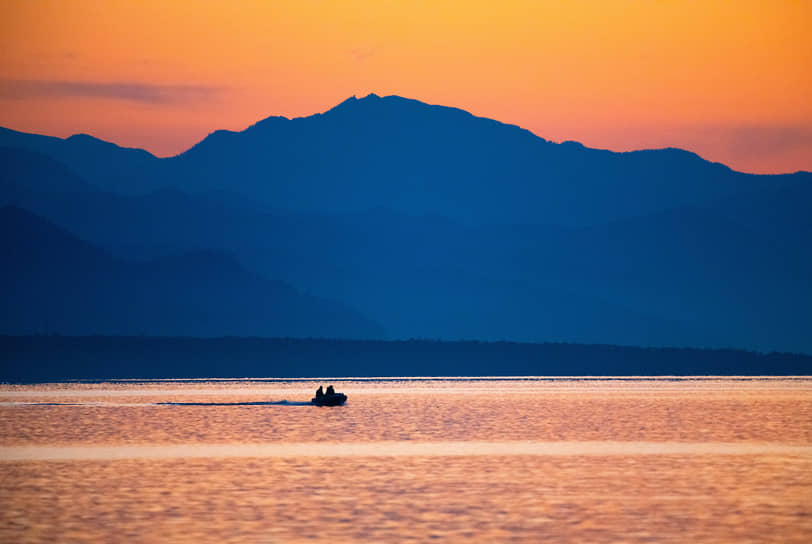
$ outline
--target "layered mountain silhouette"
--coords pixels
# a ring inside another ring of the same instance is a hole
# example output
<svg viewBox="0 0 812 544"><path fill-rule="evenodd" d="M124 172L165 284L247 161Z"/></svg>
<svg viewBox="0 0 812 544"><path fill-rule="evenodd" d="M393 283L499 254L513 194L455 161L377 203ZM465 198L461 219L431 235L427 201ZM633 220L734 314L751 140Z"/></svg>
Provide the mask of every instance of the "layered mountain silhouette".
<svg viewBox="0 0 812 544"><path fill-rule="evenodd" d="M371 96L361 99L351 98L326 113L298 119L271 117L239 133L217 131L180 156L160 160L143 151L125 149L84 136L60 139L0 130L0 203L28 209L103 249L119 261L145 260L215 248L227 248L240 269L353 307L385 328L389 337L575 342L710 347L812 352L812 214L812 174L766 176L746 175L677 149L619 153L590 149L573 142L554 144L517 127L404 98ZM246 320L221 334L258 334ZM323 335L314 328L307 336Z"/></svg>
<svg viewBox="0 0 812 544"><path fill-rule="evenodd" d="M341 304L302 294L283 282L268 281L243 269L231 255L220 251L203 250L141 262L121 260L57 227L45 219L19 208L8 206L0 209L0 228L4 234L0 246L4 265L1 270L3 305L0 315L0 329L7 333L20 334L55 332L70 334L129 334L205 336L241 335L265 336L380 337L383 333L381 327Z"/></svg>
<svg viewBox="0 0 812 544"><path fill-rule="evenodd" d="M406 98L369 96L362 99L351 98L325 113L297 119L270 117L241 132L217 131L180 156L160 160L143 151L121 148L81 134L64 140L0 130L0 146L39 151L57 159L92 184L109 191L139 194L170 187L193 193L216 191L237 193L271 206L321 213L356 212L381 207L413 215L430 214L476 222L552 223L570 225L586 225L688 205L702 205L743 190L758 190L790 182L791 176L755 176L735 172L720 164L710 163L694 154L677 149L616 153L588 148L573 142L554 144L520 128L477 117L458 109L428 105Z"/></svg>

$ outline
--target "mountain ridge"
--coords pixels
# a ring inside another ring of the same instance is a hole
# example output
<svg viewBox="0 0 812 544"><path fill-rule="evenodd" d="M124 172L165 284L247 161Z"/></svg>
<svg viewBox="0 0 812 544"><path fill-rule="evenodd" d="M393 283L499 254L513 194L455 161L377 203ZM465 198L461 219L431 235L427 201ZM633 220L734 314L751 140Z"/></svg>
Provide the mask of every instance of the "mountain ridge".
<svg viewBox="0 0 812 544"><path fill-rule="evenodd" d="M807 207L812 198L812 174L765 176L739 173L680 149L616 153L571 143L553 144L524 131L453 109L400 98L368 97L348 100L324 114L292 119L271 116L241 132L219 131L185 155L163 160L124 153L122 162L107 154L109 147L90 145L101 153L94 164L71 165L78 159L66 151L0 149L0 203L14 204L44 216L119 258L153 259L211 248L227 248L247 271L353 307L384 326L393 338L419 337L523 341L561 341L647 345L736 346L751 349L811 352L812 290L807 278L812 275L812 230ZM105 177L105 164L117 170Z"/></svg>
<svg viewBox="0 0 812 544"><path fill-rule="evenodd" d="M355 95L346 99L322 112L290 118L278 115L271 115L253 123L243 130L215 129L207 136L175 155L164 157L158 157L143 148L121 146L112 142L106 141L85 133L77 133L64 138L34 133L29 133L0 126L0 143L8 141L11 133L18 137L46 139L53 142L76 140L92 140L98 143L103 143L121 150L139 151L149 155L155 160L163 160L175 158L188 152L211 136L218 133L241 134L275 121L296 121L317 118L346 108L346 106L362 104L377 101L385 101L390 100L443 111L461 113L474 119L487 121L495 124L520 130L544 142L556 145L576 145L582 148L595 151L603 151L614 154L623 154L643 152L652 152L676 150L695 155L704 161L713 164L721 164L734 172L752 175L782 175L812 172L803 170L770 174L757 174L735 170L724 164L706 159L693 151L671 146L660 148L646 148L627 151L617 151L601 148L593 148L575 140L567 140L559 142L551 141L519 125L503 122L487 117L475 115L463 109L452 106L425 103L419 100L395 95L380 96L374 93L358 99Z"/></svg>
<svg viewBox="0 0 812 544"><path fill-rule="evenodd" d="M812 226L802 203L810 200L812 186L801 181L785 190L743 195L719 208L682 208L580 229L543 225L498 225L466 226L444 217L406 216L385 208L334 217L275 211L225 195L188 195L174 188L132 198L98 191L60 191L58 179L47 180L51 193L12 192L4 197L47 216L123 258L151 259L213 247L228 248L247 268L322 296L342 300L387 326L392 338L424 337L526 341L560 340L649 345L736 346L760 349L812 351L804 341L805 314L778 308L804 308L803 300L812 300L804 274L812 275L812 259L804 249L812 242ZM46 172L63 171L41 159L21 162L44 167ZM736 340L736 331L751 330L746 341ZM498 324L488 318L489 312L501 315ZM32 170L26 177L33 182L39 174ZM734 306L733 321L723 317ZM759 320L768 319L776 326L765 327ZM428 310L432 303L440 304L442 310ZM759 232L758 240L743 233Z"/></svg>
<svg viewBox="0 0 812 544"><path fill-rule="evenodd" d="M41 217L15 206L2 206L0 210L0 228L6 233L0 245L4 263L0 288L4 301L0 316L0 331L16 333L55 332L74 334L133 334L215 336L227 331L232 333L253 330L255 334L273 336L327 337L353 335L360 338L379 338L383 333L379 326L345 305L303 294L284 282L266 280L242 267L230 253L212 249L200 250L143 261L122 261L106 251L78 238Z"/></svg>

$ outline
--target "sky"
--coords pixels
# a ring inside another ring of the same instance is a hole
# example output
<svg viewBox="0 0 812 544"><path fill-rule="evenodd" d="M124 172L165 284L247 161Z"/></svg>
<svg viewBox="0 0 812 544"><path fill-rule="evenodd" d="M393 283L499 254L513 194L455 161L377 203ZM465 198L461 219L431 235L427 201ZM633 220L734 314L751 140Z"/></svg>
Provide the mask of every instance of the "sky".
<svg viewBox="0 0 812 544"><path fill-rule="evenodd" d="M621 151L672 146L684 148L744 172L775 173L812 169L812 1L796 0L660 0L481 1L477 0L256 0L212 1L0 0L0 127L63 137L84 132L123 146L144 148L161 157L180 153L216 129L241 130L270 115L305 116L324 111L353 95L400 95L430 103L459 107L477 115L521 126L550 141L577 140L588 146Z"/></svg>

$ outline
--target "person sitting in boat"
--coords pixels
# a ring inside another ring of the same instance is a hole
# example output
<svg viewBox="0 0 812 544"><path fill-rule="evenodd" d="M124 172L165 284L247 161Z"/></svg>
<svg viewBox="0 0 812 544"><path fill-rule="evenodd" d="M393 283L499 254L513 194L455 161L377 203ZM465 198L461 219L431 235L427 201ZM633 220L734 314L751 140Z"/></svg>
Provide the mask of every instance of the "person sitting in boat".
<svg viewBox="0 0 812 544"><path fill-rule="evenodd" d="M324 392L322 386L320 385L318 389L316 391L316 398L320 398L324 396ZM328 387L328 391L329 393L329 389Z"/></svg>
<svg viewBox="0 0 812 544"><path fill-rule="evenodd" d="M334 389L332 385L330 385L327 387L326 394L329 395L334 395L335 393Z"/></svg>

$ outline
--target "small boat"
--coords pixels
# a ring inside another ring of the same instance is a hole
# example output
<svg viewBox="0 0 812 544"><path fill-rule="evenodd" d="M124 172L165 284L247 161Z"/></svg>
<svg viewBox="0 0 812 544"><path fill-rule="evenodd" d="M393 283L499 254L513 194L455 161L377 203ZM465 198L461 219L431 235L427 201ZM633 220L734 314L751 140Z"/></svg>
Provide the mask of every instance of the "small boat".
<svg viewBox="0 0 812 544"><path fill-rule="evenodd" d="M318 406L337 406L342 405L346 402L347 398L346 394L340 393L331 393L329 394L325 394L322 396L318 396L311 399L311 404Z"/></svg>

